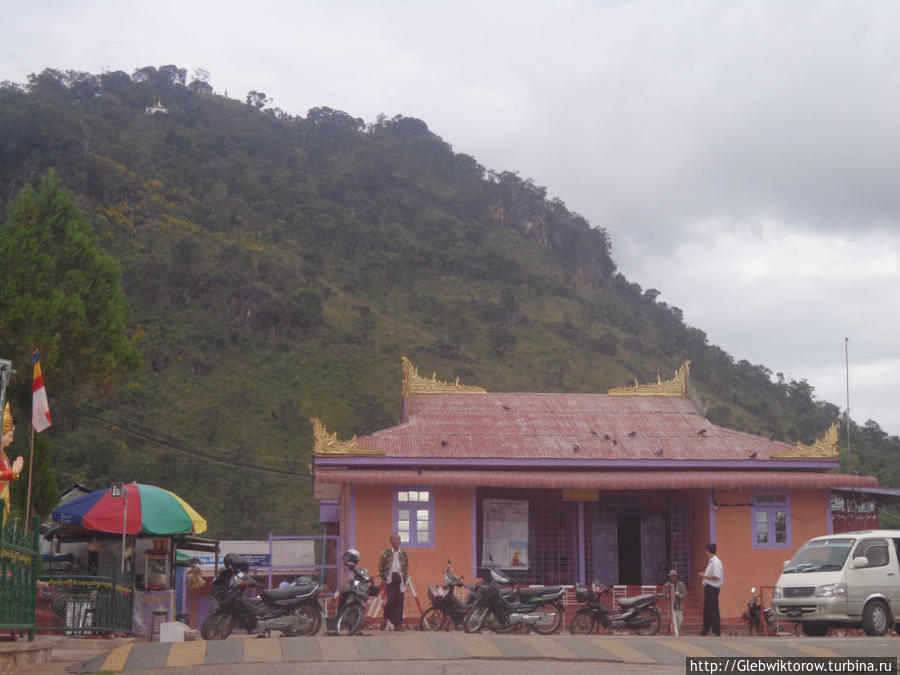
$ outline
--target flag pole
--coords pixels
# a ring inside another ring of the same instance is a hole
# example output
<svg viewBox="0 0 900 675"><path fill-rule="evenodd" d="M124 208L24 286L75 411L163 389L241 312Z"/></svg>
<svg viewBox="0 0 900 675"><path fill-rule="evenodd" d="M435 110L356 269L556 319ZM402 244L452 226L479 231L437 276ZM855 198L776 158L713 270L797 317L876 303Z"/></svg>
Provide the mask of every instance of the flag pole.
<svg viewBox="0 0 900 675"><path fill-rule="evenodd" d="M33 425L30 425L29 452L29 464L28 483L26 505L25 534L27 535L29 531L32 485L32 483L34 448L34 441L35 433Z"/></svg>

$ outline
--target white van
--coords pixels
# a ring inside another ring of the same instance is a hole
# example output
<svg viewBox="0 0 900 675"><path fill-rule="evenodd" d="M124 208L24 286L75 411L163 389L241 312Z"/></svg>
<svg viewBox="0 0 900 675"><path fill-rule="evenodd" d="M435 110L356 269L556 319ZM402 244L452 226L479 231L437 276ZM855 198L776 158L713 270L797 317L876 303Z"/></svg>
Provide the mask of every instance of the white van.
<svg viewBox="0 0 900 675"><path fill-rule="evenodd" d="M801 547L790 561L785 562L783 572L776 585L772 605L779 620L800 622L806 636L824 636L829 627L862 627L868 635L883 635L896 623L900 633L900 530L872 530L845 533L814 538Z"/></svg>

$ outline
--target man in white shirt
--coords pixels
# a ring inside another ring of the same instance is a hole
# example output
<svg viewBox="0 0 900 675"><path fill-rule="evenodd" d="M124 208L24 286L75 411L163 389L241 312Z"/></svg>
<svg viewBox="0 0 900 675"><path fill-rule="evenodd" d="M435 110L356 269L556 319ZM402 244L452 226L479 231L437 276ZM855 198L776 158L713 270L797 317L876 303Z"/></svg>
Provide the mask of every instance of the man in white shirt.
<svg viewBox="0 0 900 675"><path fill-rule="evenodd" d="M705 636L711 632L713 636L719 636L721 632L721 625L719 607L719 595L724 579L724 568L717 554L717 545L712 542L706 545L705 550L708 560L708 564L705 571L699 574L701 578L704 590L703 617L703 627L700 635Z"/></svg>

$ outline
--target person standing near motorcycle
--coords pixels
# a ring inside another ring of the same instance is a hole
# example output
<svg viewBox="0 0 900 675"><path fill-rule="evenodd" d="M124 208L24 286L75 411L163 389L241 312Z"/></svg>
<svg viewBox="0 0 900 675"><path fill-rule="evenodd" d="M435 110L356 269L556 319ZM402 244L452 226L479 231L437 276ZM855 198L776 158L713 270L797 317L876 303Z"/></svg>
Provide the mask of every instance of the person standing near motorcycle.
<svg viewBox="0 0 900 675"><path fill-rule="evenodd" d="M719 608L719 596L724 577L724 568L717 554L717 546L713 541L706 545L705 551L708 559L707 569L700 575L704 589L703 622L701 636L707 636L711 631L714 636L721 636L721 624Z"/></svg>
<svg viewBox="0 0 900 675"><path fill-rule="evenodd" d="M390 538L391 546L382 552L379 562L379 572L385 584L386 594L386 599L381 626L382 631L386 628L389 620L395 630L403 630L404 593L408 580L408 560L406 552L400 549L401 540L399 534L393 533Z"/></svg>
<svg viewBox="0 0 900 675"><path fill-rule="evenodd" d="M667 584L665 584L667 593L666 594L671 601L676 630L676 634L680 634L680 628L683 618L683 600L686 594L686 588L684 583L679 579L677 570L673 569L669 571Z"/></svg>

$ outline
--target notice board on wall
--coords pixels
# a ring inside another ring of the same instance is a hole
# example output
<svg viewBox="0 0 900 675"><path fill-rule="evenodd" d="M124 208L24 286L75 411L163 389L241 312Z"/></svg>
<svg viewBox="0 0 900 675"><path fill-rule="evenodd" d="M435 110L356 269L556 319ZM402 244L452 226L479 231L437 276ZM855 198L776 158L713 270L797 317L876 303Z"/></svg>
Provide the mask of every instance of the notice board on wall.
<svg viewBox="0 0 900 675"><path fill-rule="evenodd" d="M508 569L529 569L528 548L528 509L529 505L528 500L484 499L482 503L483 530L482 547L482 566L489 566L491 562L499 568Z"/></svg>

